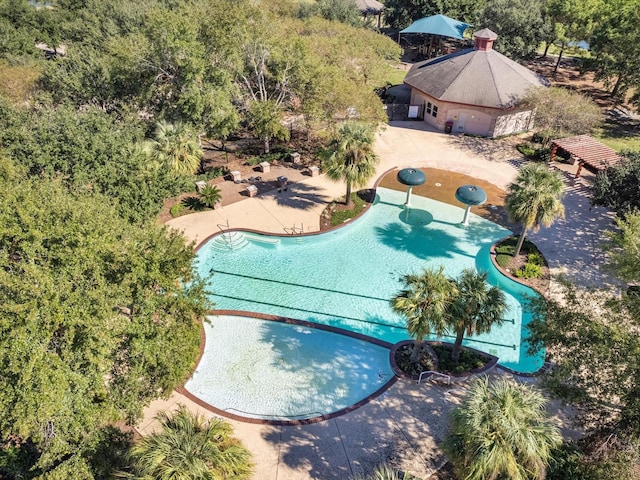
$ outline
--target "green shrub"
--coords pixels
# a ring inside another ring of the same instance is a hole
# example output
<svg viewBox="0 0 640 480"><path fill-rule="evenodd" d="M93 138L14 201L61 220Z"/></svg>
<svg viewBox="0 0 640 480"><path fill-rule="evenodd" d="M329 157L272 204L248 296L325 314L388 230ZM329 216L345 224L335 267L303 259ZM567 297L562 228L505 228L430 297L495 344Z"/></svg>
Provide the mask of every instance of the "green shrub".
<svg viewBox="0 0 640 480"><path fill-rule="evenodd" d="M530 143L526 142L524 143L518 144L516 147L518 151L524 155L529 158L533 158L536 152L536 150Z"/></svg>
<svg viewBox="0 0 640 480"><path fill-rule="evenodd" d="M196 181L207 181L212 179L221 177L229 173L229 168L222 166L214 167L206 170L204 173L197 176Z"/></svg>
<svg viewBox="0 0 640 480"><path fill-rule="evenodd" d="M170 209L170 215L174 218L178 217L184 214L186 210L186 206L181 202L176 202Z"/></svg>
<svg viewBox="0 0 640 480"><path fill-rule="evenodd" d="M527 259L527 263L533 264L534 265L543 266L544 264L544 260L542 254L538 252L531 252L533 253L529 253Z"/></svg>
<svg viewBox="0 0 640 480"><path fill-rule="evenodd" d="M509 255L513 256L515 252L515 243L511 242L511 243L506 242L496 247L496 253L501 254Z"/></svg>
<svg viewBox="0 0 640 480"><path fill-rule="evenodd" d="M508 254L497 254L496 257L496 261L501 268L506 269L508 266L513 256Z"/></svg>
<svg viewBox="0 0 640 480"><path fill-rule="evenodd" d="M480 355L473 351L469 350L463 348L460 354L459 362L456 364L451 361L452 346L448 345L436 345L432 347L438 358L438 371L442 373L463 373L484 366L488 361L486 357Z"/></svg>
<svg viewBox="0 0 640 480"><path fill-rule="evenodd" d="M272 163L275 162L287 160L289 158L292 151L291 149L284 147L278 147L273 149L270 153L256 156L248 158L245 162L247 165L252 166L258 165L259 163L266 162Z"/></svg>
<svg viewBox="0 0 640 480"><path fill-rule="evenodd" d="M245 160L245 163L250 166L255 166L264 161L262 156L253 156L255 157L251 157Z"/></svg>
<svg viewBox="0 0 640 480"><path fill-rule="evenodd" d="M547 147L541 147L543 148L538 148L532 158L533 160L541 162L547 162L551 159L550 158L551 149Z"/></svg>
<svg viewBox="0 0 640 480"><path fill-rule="evenodd" d="M514 275L519 278L523 278L527 279L532 278L539 278L542 274L542 270L540 266L535 264L530 263L526 263L523 268L515 271Z"/></svg>
<svg viewBox="0 0 640 480"><path fill-rule="evenodd" d="M201 190L198 195L200 201L207 207L212 208L221 200L221 192L219 188L213 185L207 184Z"/></svg>
<svg viewBox="0 0 640 480"><path fill-rule="evenodd" d="M346 221L357 216L361 212L362 212L366 205L366 202L356 193L351 193L351 199L354 205L352 209L347 210L333 211L331 219L331 225L336 226L340 225Z"/></svg>
<svg viewBox="0 0 640 480"><path fill-rule="evenodd" d="M522 248L524 252L529 252L527 256L527 266L530 265L529 270L524 271L524 269L518 272L514 272L514 275L523 278L538 278L541 274L541 267L545 264L543 255L539 251L533 243L525 239ZM496 261L501 268L506 269L513 257L518 239L518 236L513 236L506 239L499 245L495 247L496 255ZM536 273L536 269L533 267L538 267L539 272Z"/></svg>

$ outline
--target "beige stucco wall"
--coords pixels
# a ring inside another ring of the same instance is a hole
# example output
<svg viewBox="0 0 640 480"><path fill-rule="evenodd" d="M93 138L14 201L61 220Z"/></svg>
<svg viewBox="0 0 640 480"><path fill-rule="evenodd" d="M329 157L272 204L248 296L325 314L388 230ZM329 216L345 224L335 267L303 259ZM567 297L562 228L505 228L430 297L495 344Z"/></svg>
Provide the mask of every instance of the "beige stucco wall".
<svg viewBox="0 0 640 480"><path fill-rule="evenodd" d="M533 125L533 112L529 110L520 111L504 110L445 102L440 101L413 88L409 105L419 106L424 113L424 121L440 130L444 130L446 121L453 121L452 133L464 133L489 137L502 136L529 130ZM424 106L429 103L438 107L438 114L435 118L427 113Z"/></svg>

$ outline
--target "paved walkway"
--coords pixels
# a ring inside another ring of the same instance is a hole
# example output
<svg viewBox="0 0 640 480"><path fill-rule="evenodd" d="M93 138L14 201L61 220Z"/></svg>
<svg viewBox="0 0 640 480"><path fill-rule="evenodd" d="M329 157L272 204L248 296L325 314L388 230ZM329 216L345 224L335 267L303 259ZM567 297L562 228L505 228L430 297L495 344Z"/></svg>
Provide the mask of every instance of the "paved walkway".
<svg viewBox="0 0 640 480"><path fill-rule="evenodd" d="M444 460L436 445L446 436L447 415L455 404L455 394L447 394L448 388L436 385L419 385L399 380L385 394L357 410L341 417L309 426L291 427L262 426L231 421L237 437L252 451L256 465L254 479L261 480L347 479L370 472L379 463L386 462L426 480ZM506 149L498 142L446 135L431 131L423 122L399 122L391 125L378 136L375 149L381 159L378 175L394 167L428 167L450 170L486 180L504 189L511 182L523 160L515 149ZM319 215L331 200L344 194L344 186L320 177L301 179L286 192L273 191L226 206L219 210L188 215L170 221L168 225L183 231L188 239L198 242L219 230L219 224L280 233L292 228L313 231L319 230ZM542 249L554 272L563 272L571 279L585 286L601 285L612 283L601 272L602 259L597 248L603 230L610 228L612 218L605 210L590 209L585 187L580 184L571 185L572 166L561 166L567 177L566 205L567 219L531 235L531 239ZM145 435L155 428L154 416L159 410L173 409L178 403L187 404L195 411L203 411L180 394L174 392L169 400L154 402L145 412L145 418L137 428ZM566 435L576 434L558 407L554 412ZM511 376L496 369L491 375Z"/></svg>

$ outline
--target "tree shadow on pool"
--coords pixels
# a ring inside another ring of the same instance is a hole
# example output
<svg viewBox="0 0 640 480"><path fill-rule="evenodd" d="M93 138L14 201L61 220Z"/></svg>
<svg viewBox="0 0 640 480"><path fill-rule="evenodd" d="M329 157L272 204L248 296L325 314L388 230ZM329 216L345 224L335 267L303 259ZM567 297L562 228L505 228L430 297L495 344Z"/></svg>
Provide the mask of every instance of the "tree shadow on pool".
<svg viewBox="0 0 640 480"><path fill-rule="evenodd" d="M362 400L383 386L393 376L388 366L388 350L365 341L351 337L300 325L285 326L275 322L266 322L261 328L261 343L269 346L271 358L271 367L277 372L292 372L291 385L282 385L282 394L287 396L287 406L293 420L301 417L318 416L348 407Z"/></svg>
<svg viewBox="0 0 640 480"><path fill-rule="evenodd" d="M429 211L418 209L414 209L409 212L405 211L399 213L398 217L400 222L391 222L375 228L376 234L382 243L395 249L413 254L419 259L442 258L453 258L459 255L473 258L477 255L468 253L470 247L481 247L485 244L491 244L509 233L500 226L486 221L472 221L466 226L459 223L436 220ZM440 229L437 225L444 225Z"/></svg>
<svg viewBox="0 0 640 480"><path fill-rule="evenodd" d="M455 254L469 256L466 252L456 247L456 245L460 239L441 230L427 228L423 225L414 225L391 223L375 228L375 232L382 243L399 251L410 253L420 259L427 259L435 257L446 258L453 258Z"/></svg>

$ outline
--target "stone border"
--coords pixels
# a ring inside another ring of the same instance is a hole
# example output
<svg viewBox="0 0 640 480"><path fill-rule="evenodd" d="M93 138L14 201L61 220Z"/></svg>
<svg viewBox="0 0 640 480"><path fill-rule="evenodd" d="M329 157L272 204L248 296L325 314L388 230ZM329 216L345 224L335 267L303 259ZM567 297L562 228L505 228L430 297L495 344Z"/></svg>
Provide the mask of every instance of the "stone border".
<svg viewBox="0 0 640 480"><path fill-rule="evenodd" d="M217 415L241 422L255 424L281 426L307 425L324 421L343 415L359 408L382 394L398 380L394 375L391 379L374 392L358 402L352 405L334 412L316 417L296 420L272 420L257 418L245 417L216 408L189 392L184 386L187 380L176 390L199 406ZM292 325L299 325L346 336L370 343L384 348L391 349L393 344L378 339L332 326L284 317L252 312L235 310L209 310L206 315L229 315L247 317L284 323ZM202 327L201 334L200 353L194 371L203 356L206 342L206 336Z"/></svg>
<svg viewBox="0 0 640 480"><path fill-rule="evenodd" d="M496 259L497 255L496 249L496 245L515 235L509 235L499 240L491 246L490 255L491 262L499 273L508 279L524 286L532 290L544 298L550 287L550 281L546 289L543 293L517 278L510 275L498 264ZM497 368L501 369L513 375L525 378L531 378L536 377L542 374L544 370L544 363L543 366L537 371L530 373L519 372L501 365L497 365ZM546 267L549 268L545 257L543 257Z"/></svg>
<svg viewBox="0 0 640 480"><path fill-rule="evenodd" d="M545 291L541 292L541 291L524 282L518 278L514 276L510 275L499 265L497 261L497 257L496 246L503 242L507 239L516 236L514 234L503 237L499 240L490 246L490 258L492 263L496 268L500 274L507 278L528 288L529 288L544 297L548 291L550 287L550 281L547 285ZM546 258L542 255L543 260L547 269L549 268Z"/></svg>
<svg viewBox="0 0 640 480"><path fill-rule="evenodd" d="M476 368L469 371L457 374L455 373L446 373L451 378L451 381L462 382L480 374L485 373L497 366L499 358L495 356L467 346L461 348L472 352L489 360L486 364L481 367ZM411 375L402 371L395 361L395 354L397 349L407 344L414 343L414 340L404 340L393 345L390 351L390 360L391 366L394 372L398 377L412 381L418 381L419 375ZM432 341L424 341L423 344L429 347L444 345L454 345L450 342ZM435 355L432 349L433 354L430 351L430 355ZM437 356L436 363L437 365Z"/></svg>

